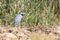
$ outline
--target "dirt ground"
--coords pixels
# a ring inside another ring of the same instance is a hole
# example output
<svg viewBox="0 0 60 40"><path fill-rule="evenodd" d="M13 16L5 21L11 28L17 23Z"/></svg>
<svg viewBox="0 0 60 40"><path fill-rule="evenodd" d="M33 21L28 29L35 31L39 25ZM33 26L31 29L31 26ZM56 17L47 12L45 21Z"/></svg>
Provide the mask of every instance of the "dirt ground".
<svg viewBox="0 0 60 40"><path fill-rule="evenodd" d="M30 29L26 28L14 27L0 27L0 40L60 40L60 25L52 27L51 27L47 29L43 27L35 28L34 32L31 32Z"/></svg>
<svg viewBox="0 0 60 40"><path fill-rule="evenodd" d="M29 38L30 32L26 30L26 28L14 27L0 27L0 40L30 40L30 36Z"/></svg>

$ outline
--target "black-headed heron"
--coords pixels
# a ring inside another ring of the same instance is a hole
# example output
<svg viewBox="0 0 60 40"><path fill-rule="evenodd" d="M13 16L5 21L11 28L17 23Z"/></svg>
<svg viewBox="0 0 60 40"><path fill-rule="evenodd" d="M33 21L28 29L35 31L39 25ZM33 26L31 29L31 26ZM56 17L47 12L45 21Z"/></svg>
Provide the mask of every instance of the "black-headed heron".
<svg viewBox="0 0 60 40"><path fill-rule="evenodd" d="M21 21L25 13L24 12L20 12L15 18L14 22L14 26L18 26L16 25L20 24Z"/></svg>

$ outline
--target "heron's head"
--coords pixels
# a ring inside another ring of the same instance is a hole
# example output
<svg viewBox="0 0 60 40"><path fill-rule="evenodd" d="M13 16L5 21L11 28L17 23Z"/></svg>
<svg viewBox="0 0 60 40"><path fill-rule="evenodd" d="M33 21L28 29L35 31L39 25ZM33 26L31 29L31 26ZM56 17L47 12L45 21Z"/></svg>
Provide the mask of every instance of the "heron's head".
<svg viewBox="0 0 60 40"><path fill-rule="evenodd" d="M20 15L23 16L26 14L24 12L20 12Z"/></svg>

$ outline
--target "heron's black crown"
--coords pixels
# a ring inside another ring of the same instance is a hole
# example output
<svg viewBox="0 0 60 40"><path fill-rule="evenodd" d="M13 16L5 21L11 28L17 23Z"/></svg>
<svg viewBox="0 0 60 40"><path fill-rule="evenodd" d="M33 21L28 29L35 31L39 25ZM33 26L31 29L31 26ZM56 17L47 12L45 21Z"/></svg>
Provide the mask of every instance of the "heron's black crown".
<svg viewBox="0 0 60 40"><path fill-rule="evenodd" d="M20 14L23 16L24 16L24 14Z"/></svg>

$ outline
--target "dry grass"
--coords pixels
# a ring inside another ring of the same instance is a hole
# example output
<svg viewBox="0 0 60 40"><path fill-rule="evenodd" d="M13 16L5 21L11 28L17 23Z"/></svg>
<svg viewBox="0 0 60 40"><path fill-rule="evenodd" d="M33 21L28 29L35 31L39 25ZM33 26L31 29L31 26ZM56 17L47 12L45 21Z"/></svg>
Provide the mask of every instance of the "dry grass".
<svg viewBox="0 0 60 40"><path fill-rule="evenodd" d="M40 33L32 33L30 37L31 37L31 40L57 40L58 38L58 36L57 36L52 33L48 34Z"/></svg>

